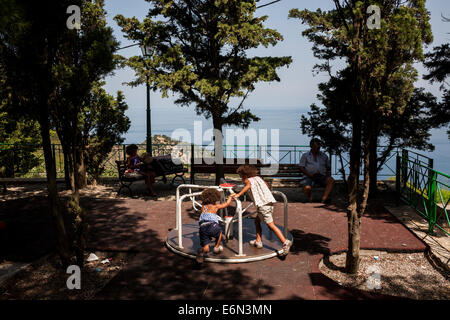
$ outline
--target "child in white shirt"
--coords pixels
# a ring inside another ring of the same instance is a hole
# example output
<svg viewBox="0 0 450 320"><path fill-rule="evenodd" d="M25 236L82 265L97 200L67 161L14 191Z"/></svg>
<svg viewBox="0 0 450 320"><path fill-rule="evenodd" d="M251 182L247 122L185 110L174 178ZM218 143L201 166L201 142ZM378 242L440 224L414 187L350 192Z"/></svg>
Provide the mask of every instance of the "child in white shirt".
<svg viewBox="0 0 450 320"><path fill-rule="evenodd" d="M257 175L258 173L257 169L253 166L249 165L244 165L239 167L237 171L245 185L245 186L239 193L231 195L235 197L239 197L249 190L251 198L257 209L257 216L255 220L256 234L256 239L251 241L249 245L259 248L263 247L261 235L262 233L260 222L264 221L268 226L277 236L283 244L283 248L282 255L288 255L292 242L284 237L280 230L273 221L273 205L276 201L271 192L267 183L262 178Z"/></svg>

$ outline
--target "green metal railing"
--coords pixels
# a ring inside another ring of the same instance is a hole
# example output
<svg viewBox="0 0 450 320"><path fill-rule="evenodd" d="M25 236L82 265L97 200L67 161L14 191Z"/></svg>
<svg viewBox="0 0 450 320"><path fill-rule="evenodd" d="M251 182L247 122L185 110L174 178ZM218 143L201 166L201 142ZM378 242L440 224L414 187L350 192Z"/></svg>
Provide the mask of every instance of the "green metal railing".
<svg viewBox="0 0 450 320"><path fill-rule="evenodd" d="M450 176L433 169L433 159L424 156L411 151L402 150L402 153L397 153L396 166L396 188L399 199L405 202L415 209L418 213L428 221L428 234L435 234L435 227L444 232L447 236L450 235L450 222L448 213L450 196Z"/></svg>

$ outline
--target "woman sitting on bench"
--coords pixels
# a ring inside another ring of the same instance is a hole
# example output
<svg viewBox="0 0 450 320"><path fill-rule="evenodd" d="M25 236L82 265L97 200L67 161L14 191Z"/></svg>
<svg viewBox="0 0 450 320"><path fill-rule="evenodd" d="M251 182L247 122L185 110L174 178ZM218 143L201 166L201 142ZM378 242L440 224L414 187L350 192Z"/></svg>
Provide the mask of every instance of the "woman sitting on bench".
<svg viewBox="0 0 450 320"><path fill-rule="evenodd" d="M152 185L155 181L156 174L153 168L141 161L141 158L137 155L138 145L133 144L126 147L127 161L127 168L126 173L135 172L144 175L146 186L147 184L148 191L151 196L156 196L152 188Z"/></svg>

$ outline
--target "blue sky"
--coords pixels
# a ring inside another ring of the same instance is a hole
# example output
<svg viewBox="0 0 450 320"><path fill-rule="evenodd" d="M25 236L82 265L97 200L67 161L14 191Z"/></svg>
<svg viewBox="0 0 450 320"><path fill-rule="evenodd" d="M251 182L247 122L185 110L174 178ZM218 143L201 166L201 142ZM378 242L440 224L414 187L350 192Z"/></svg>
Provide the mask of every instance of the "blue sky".
<svg viewBox="0 0 450 320"><path fill-rule="evenodd" d="M280 82L260 83L256 85L256 89L247 99L245 105L255 110L280 106L293 108L303 111L307 111L311 103L316 102L317 84L328 79L326 74L313 75L312 68L319 61L314 58L311 49L312 45L300 34L305 28L298 19L287 19L289 10L294 8L315 10L320 7L325 10L331 8L332 0L301 1L287 0L256 10L258 15L269 15L265 25L275 29L283 35L284 40L274 47L264 48L253 50L252 54L278 56L292 56L294 62L287 68L279 69ZM117 90L123 91L129 106L128 113L133 122L134 115L143 112L146 104L144 85L132 88L123 83L134 79L134 73L131 69L127 68L116 71L114 75L107 78L105 88L111 94L115 94ZM124 38L122 32L113 19L118 13L128 17L134 16L141 20L145 17L149 8L149 3L143 0L105 0L105 6L108 24L113 28L115 37L120 41L122 47L133 43ZM450 5L448 0L427 0L427 7L431 14L431 24L434 37L434 42L424 51L430 51L433 47L450 41L450 23L442 21L441 14L450 18ZM167 108L172 111L179 107L174 106L172 97L163 99L158 92L152 92L151 97L152 108ZM416 85L423 87L435 94L439 95L438 85L432 86L424 80L419 80ZM123 56L128 57L141 54L139 47L133 47L119 51ZM426 70L419 64L415 66L421 74ZM260 0L260 4L267 3L271 0Z"/></svg>

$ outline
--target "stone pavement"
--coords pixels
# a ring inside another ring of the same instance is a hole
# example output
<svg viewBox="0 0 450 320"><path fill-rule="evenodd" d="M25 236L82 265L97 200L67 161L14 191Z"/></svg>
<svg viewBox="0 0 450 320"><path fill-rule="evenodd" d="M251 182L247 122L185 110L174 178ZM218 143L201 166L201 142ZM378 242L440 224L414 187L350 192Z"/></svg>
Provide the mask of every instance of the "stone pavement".
<svg viewBox="0 0 450 320"><path fill-rule="evenodd" d="M436 261L437 265L445 270L450 271L450 237L443 232L443 231L436 227L432 236L428 232L428 222L411 207L405 204L397 206L386 206L386 208L404 224L410 230L430 247L430 253L432 258Z"/></svg>
<svg viewBox="0 0 450 320"><path fill-rule="evenodd" d="M319 262L323 256L347 249L347 220L345 210L332 205L325 206L319 203L290 203L288 227L294 238L294 243L288 256L284 259L276 258L255 262L240 264L224 264L206 263L201 267L196 266L193 260L174 254L165 247L164 243L167 231L175 226L175 201L160 201L136 199L83 199L84 206L88 209L88 219L91 226L89 246L91 250L109 250L132 251L138 252L127 266L97 295L95 299L354 299L370 299L391 298L384 296L342 287L319 272ZM369 208L362 218L361 248L401 252L422 252L428 249L427 245L406 228L382 206ZM185 202L183 219L183 223L194 223L198 215L189 208L189 204ZM282 204L276 204L274 215L275 223L282 224Z"/></svg>

